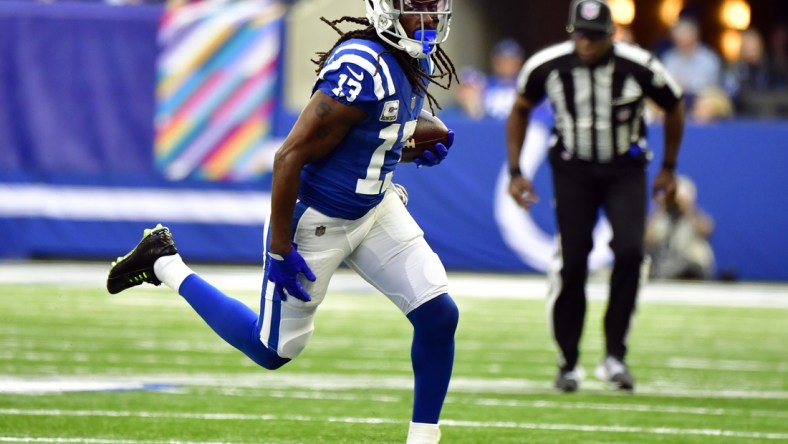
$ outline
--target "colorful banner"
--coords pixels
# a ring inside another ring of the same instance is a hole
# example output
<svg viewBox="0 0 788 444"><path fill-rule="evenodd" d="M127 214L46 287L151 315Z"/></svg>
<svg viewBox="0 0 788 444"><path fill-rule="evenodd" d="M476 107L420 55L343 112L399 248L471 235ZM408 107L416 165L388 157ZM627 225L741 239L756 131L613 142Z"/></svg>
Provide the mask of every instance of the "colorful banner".
<svg viewBox="0 0 788 444"><path fill-rule="evenodd" d="M192 14L164 14L162 6L142 5L122 9L101 3L0 3L0 259L57 258L111 259L138 241L142 228L164 223L174 231L181 254L190 261L261 264L264 222L271 204L269 181L210 182L190 179L205 173L196 168L181 181L165 180L153 165L154 116L158 25L164 23L160 39L171 42L160 59L171 73L187 66L203 46L186 44L190 30L209 24L207 8L216 8L215 3L193 3ZM450 270L509 272L541 271L553 251L554 224L551 176L542 156L524 160L524 168L535 170L534 182L542 201L527 213L513 207L504 186L506 179L505 128L499 120L474 121L446 115L443 121L458 134L450 156L440 167L426 169L404 164L397 168L394 180L409 189L409 210L421 226L431 246ZM785 121L731 121L716 125L687 125L678 170L696 181L699 205L717 222L711 240L719 268L747 280L788 280L788 206L783 195L788 179L780 167L788 164L788 125ZM649 176L658 170L662 144L662 127L649 127L649 144L658 152ZM284 111L277 118L277 137L292 126L298 115ZM226 174L225 178L251 177L251 161ZM159 88L177 90L187 81L174 77L170 84L162 81ZM216 119L249 109L239 105L214 114ZM159 114L159 122L179 115L172 111ZM241 5L224 4L245 12L245 17L255 16ZM234 63L261 63L259 59L241 58ZM211 57L202 53L202 65L209 65ZM178 53L178 40L186 46Z"/></svg>
<svg viewBox="0 0 788 444"><path fill-rule="evenodd" d="M155 158L156 167L170 180L195 179L214 181L239 181L260 177L270 172L272 153L277 147L271 141L273 114L275 108L284 8L280 3L269 0L246 1L206 1L193 3L180 1L169 4L160 24L159 41L162 48L158 61Z"/></svg>

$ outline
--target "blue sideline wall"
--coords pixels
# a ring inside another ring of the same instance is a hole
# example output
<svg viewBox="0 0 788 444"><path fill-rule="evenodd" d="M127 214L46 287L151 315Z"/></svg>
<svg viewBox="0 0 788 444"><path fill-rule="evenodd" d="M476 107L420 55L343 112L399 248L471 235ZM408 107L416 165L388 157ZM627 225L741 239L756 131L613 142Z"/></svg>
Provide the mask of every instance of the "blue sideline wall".
<svg viewBox="0 0 788 444"><path fill-rule="evenodd" d="M260 263L263 223L268 211L270 177L237 185L164 180L153 166L152 152L157 21L162 10L158 7L115 8L92 4L45 5L34 3L0 2L0 259L45 258L111 259L135 244L143 228L160 221L172 227L183 255L189 260L246 263ZM491 121L478 122L446 117L446 122L459 134L448 161L434 169L401 165L394 179L410 189L410 211L423 228L427 238L449 269L496 272L535 272L544 258L543 243L554 234L548 167L540 167L535 181L543 199L528 217L506 210L507 198L497 187L504 165L503 123ZM696 180L699 204L717 221L712 241L720 269L733 271L743 279L788 281L788 237L782 233L788 226L788 199L784 194L788 184L784 171L788 163L788 122L735 122L687 129L679 170ZM295 117L292 113L279 112L276 125L279 136L284 136ZM660 158L661 128L651 127L649 140Z"/></svg>

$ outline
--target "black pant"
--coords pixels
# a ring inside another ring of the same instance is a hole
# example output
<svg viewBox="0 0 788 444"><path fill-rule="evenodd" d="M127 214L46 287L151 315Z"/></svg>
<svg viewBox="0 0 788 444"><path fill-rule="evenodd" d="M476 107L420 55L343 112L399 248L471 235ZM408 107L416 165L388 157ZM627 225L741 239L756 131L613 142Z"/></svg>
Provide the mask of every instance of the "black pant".
<svg viewBox="0 0 788 444"><path fill-rule="evenodd" d="M588 257L593 245L592 232L598 217L599 209L603 209L612 227L613 238L610 244L615 260L610 283L610 293L604 324L607 354L623 360L627 351L625 342L636 303L642 259L647 199L645 166L646 162L643 158L622 157L604 165L571 159L564 160L557 149L553 149L550 156L552 168L557 222L560 235L560 272L552 284L551 295L555 299L551 314L553 334L562 355L561 369L572 370L577 363L586 310L586 296L585 289L588 272Z"/></svg>

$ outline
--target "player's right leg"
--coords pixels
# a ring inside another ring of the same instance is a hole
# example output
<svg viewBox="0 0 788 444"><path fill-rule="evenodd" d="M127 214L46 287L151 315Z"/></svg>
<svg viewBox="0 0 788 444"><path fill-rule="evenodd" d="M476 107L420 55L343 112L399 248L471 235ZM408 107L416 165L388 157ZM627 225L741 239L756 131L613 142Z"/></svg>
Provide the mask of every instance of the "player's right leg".
<svg viewBox="0 0 788 444"><path fill-rule="evenodd" d="M363 241L345 262L397 305L413 326L413 340L411 346L411 358L414 375L414 402L407 443L434 444L440 440L439 419L450 381L454 358L454 335L458 324L459 312L448 292L448 280L443 264L424 239L423 233L396 195L390 191L375 211L375 223L366 235Z"/></svg>
<svg viewBox="0 0 788 444"><path fill-rule="evenodd" d="M179 293L220 337L263 367L272 370L280 367L289 361L266 348L260 341L257 326L258 315L241 302L226 295L205 281L191 270L181 259L168 228L158 225L154 228L145 230L142 240L132 251L112 264L107 281L107 287L110 293L114 294L145 282L157 285L163 283Z"/></svg>

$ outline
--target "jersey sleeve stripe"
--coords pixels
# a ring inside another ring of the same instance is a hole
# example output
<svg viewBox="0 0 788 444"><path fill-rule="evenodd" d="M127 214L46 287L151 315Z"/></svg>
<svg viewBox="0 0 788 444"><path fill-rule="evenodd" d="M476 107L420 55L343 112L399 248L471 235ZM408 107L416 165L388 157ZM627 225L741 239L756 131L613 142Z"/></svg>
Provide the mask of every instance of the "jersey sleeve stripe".
<svg viewBox="0 0 788 444"><path fill-rule="evenodd" d="M374 67L376 63L380 63L380 72L385 80L386 82L386 90L388 95L393 95L397 91L389 68L384 58L379 56L380 54L370 47L364 45L352 43L342 47L344 49L361 51L371 56L372 56L372 63Z"/></svg>
<svg viewBox="0 0 788 444"><path fill-rule="evenodd" d="M372 76L374 84L374 92L378 100L382 100L385 96L385 91L382 84L382 79L380 75L375 73L375 66L370 62L361 56L353 54L346 54L338 57L331 63L322 69L318 78L323 79L326 73L339 69L342 64L350 64L354 66L358 66Z"/></svg>

